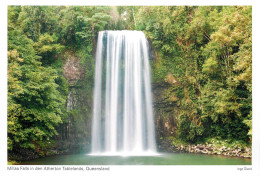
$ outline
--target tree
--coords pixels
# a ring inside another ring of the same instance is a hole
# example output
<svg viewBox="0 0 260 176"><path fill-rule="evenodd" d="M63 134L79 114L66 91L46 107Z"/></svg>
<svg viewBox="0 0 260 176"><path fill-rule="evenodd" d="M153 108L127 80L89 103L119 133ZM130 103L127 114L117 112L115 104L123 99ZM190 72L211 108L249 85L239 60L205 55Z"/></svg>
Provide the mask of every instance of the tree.
<svg viewBox="0 0 260 176"><path fill-rule="evenodd" d="M37 56L33 48L33 41L28 38L18 30L12 30L8 32L8 112L8 136L9 150L23 148L29 148L37 150L38 152L43 149L46 143L50 142L53 136L57 134L55 126L62 122L61 120L62 112L61 110L65 103L65 101L62 97L57 89L58 85L54 82L57 77L57 74L55 70L49 67L43 67L39 61L40 57Z"/></svg>
<svg viewBox="0 0 260 176"><path fill-rule="evenodd" d="M207 137L214 137L218 136L224 139L249 141L247 135L250 126L252 110L252 93L251 89L252 69L252 16L251 7L226 7L200 6L186 7L182 6L176 7L141 7L136 15L137 29L142 30L146 33L147 38L150 40L155 51L156 58L153 69L153 78L155 85L166 85L164 90L161 104L167 105L167 112L174 114L169 116L177 121L178 136L184 140L194 142L205 139Z"/></svg>

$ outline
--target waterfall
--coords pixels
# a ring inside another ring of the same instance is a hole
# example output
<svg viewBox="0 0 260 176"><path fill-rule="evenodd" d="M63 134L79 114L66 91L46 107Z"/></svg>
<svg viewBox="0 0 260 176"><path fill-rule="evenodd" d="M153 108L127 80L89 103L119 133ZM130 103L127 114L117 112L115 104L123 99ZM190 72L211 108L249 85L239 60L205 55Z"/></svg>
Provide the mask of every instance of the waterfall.
<svg viewBox="0 0 260 176"><path fill-rule="evenodd" d="M153 114L149 64L148 43L143 32L139 31L100 31L98 37L96 56L95 76L94 99L94 103L92 127L92 133L91 154L96 155L131 155L156 154L155 136Z"/></svg>

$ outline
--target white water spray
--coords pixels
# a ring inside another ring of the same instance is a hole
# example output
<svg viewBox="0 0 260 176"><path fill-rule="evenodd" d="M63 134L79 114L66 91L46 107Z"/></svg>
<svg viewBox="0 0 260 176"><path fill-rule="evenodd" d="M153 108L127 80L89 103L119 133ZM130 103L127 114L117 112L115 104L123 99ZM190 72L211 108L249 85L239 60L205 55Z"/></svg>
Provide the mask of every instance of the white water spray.
<svg viewBox="0 0 260 176"><path fill-rule="evenodd" d="M152 99L150 77L148 48L147 41L143 32L139 31L101 31L99 33L97 46L95 76L94 101L94 106L92 126L92 133L91 154L96 155L151 155L156 154L156 150L154 124L152 106Z"/></svg>

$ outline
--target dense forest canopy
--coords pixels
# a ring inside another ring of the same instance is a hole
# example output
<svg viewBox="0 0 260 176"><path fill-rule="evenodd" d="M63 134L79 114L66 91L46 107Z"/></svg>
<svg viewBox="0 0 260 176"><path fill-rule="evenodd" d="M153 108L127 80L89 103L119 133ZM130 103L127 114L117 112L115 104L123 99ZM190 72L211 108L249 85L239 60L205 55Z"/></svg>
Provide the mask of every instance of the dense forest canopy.
<svg viewBox="0 0 260 176"><path fill-rule="evenodd" d="M209 139L214 138L250 144L252 133L252 6L157 6L122 6L114 7L92 6L8 6L8 151L13 152L22 149L29 149L45 155L47 148L57 141L65 126L69 126L69 134L73 133L75 140L80 141L87 136L90 130L85 129L91 121L92 115L92 101L96 43L98 32L104 30L142 30L148 39L155 56L151 62L153 90L163 86L160 103L155 101L154 108L162 118L174 119L174 132L166 135L166 137L173 137L189 143L204 142ZM80 76L72 83L67 79L64 68L69 57L79 62ZM78 97L76 106L68 108L68 97L73 90Z"/></svg>
<svg viewBox="0 0 260 176"><path fill-rule="evenodd" d="M252 24L251 7L202 7L145 7L140 9L137 26L140 30L144 30L150 40L157 51L159 61L155 62L154 75L154 82L160 83L160 80L164 80L170 85L165 94L165 101L176 105L172 108L177 108L175 116L179 119L178 136L184 140L194 142L201 138L208 136L247 141L248 137L251 133L250 126L252 117L252 80Z"/></svg>

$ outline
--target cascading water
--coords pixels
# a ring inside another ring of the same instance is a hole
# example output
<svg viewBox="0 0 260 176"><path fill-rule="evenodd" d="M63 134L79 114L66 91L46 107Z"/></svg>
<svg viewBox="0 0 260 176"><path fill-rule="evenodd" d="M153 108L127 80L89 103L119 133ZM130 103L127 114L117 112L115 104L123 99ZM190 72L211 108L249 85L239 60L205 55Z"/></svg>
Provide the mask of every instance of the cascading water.
<svg viewBox="0 0 260 176"><path fill-rule="evenodd" d="M143 32L139 31L101 31L99 33L97 46L95 76L94 102L94 106L92 126L92 139L91 154L96 155L151 155L156 154L156 150L154 126L153 118L151 86L150 79L148 47L147 41Z"/></svg>

